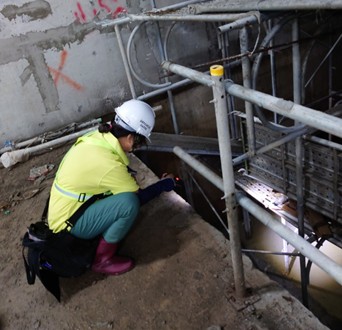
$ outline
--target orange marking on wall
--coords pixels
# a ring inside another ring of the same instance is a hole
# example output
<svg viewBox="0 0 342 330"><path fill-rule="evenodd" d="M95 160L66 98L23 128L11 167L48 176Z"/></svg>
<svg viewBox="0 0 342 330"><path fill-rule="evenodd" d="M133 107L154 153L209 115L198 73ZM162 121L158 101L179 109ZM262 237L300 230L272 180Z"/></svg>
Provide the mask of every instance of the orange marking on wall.
<svg viewBox="0 0 342 330"><path fill-rule="evenodd" d="M53 74L59 74L60 78L72 87L76 89L77 90L82 91L85 89L84 86L83 86L70 78L66 75L55 69L49 66L48 67L49 71Z"/></svg>
<svg viewBox="0 0 342 330"><path fill-rule="evenodd" d="M57 86L58 82L58 81L60 77L61 73L62 69L63 70L68 54L66 50L63 50L60 57L60 62L57 73L55 76L54 81Z"/></svg>
<svg viewBox="0 0 342 330"><path fill-rule="evenodd" d="M49 70L51 74L54 74L54 82L57 87L57 85L59 80L61 79L69 85L79 91L81 91L85 89L84 87L73 80L66 75L62 73L62 71L65 65L68 54L69 53L65 50L64 49L61 53L60 58L60 62L57 70L49 66L48 67Z"/></svg>

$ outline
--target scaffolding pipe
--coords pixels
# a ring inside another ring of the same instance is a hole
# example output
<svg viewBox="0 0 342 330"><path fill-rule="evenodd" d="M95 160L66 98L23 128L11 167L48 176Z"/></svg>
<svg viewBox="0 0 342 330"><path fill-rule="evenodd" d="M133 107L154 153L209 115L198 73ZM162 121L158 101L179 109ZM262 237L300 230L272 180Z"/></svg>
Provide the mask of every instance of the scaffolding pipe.
<svg viewBox="0 0 342 330"><path fill-rule="evenodd" d="M335 70L335 67L333 67L333 57L331 53L328 60L328 93L329 97L328 106L329 109L333 107L333 99L332 94L334 93L333 86L334 88L334 83L333 74ZM330 35L329 38L329 46L332 42L332 35ZM331 29L331 26L330 27Z"/></svg>
<svg viewBox="0 0 342 330"><path fill-rule="evenodd" d="M188 173L190 177L197 187L197 188L204 198L215 215L221 224L228 235L230 235L229 230L227 226L223 221L213 205L212 204L208 197L200 185L191 173Z"/></svg>
<svg viewBox="0 0 342 330"><path fill-rule="evenodd" d="M271 96L267 94L243 87L230 81L226 81L226 91L230 94L258 105L259 106L297 121L299 121L307 125L339 137L342 137L342 119L327 114L307 107L296 104L290 101Z"/></svg>
<svg viewBox="0 0 342 330"><path fill-rule="evenodd" d="M267 47L271 42L276 34L282 29L284 25L297 16L298 15L286 15L275 25L274 25L270 31L268 31L259 48L262 49ZM254 106L255 110L259 119L263 122L264 126L272 130L287 133L294 131L302 127L295 126L289 127L282 126L275 123L270 122L266 116L265 116L264 112L260 110L258 106ZM255 58L252 70L252 88L256 90L257 78L259 75L259 71L264 54L264 52L260 52Z"/></svg>
<svg viewBox="0 0 342 330"><path fill-rule="evenodd" d="M334 44L324 58L314 72L305 84L305 89L308 86L311 81L315 76L319 70L326 60L326 59L330 57L331 54L340 41L342 37L342 34L340 34L340 35Z"/></svg>
<svg viewBox="0 0 342 330"><path fill-rule="evenodd" d="M194 15L167 15L139 14L140 15L133 14L129 14L125 17L116 19L105 19L95 23L95 25L103 29L109 28L117 25L126 24L132 22L160 21L184 21L207 22L226 22L224 21L232 22L247 16L251 16L247 12L242 14L226 14L206 15L202 15L198 16Z"/></svg>
<svg viewBox="0 0 342 330"><path fill-rule="evenodd" d="M256 0L251 0L247 1L236 1L233 3L227 2L226 6L209 7L205 5L192 5L190 11L196 14L215 12L233 12L254 11L252 10L261 11L279 11L283 10L287 11L294 10L321 10L342 9L342 2L339 0L331 0L327 1L317 0L307 0L303 1L293 0L262 0L264 1Z"/></svg>
<svg viewBox="0 0 342 330"><path fill-rule="evenodd" d="M326 146L330 148L333 148L337 150L342 151L342 145L338 143L321 138L315 136L311 136L307 135L309 136L304 136L304 139L310 141L314 142L318 144Z"/></svg>
<svg viewBox="0 0 342 330"><path fill-rule="evenodd" d="M277 79L276 70L275 53L273 49L273 37L270 41L270 49L268 53L269 53L270 62L271 76L272 92L272 96L277 96ZM270 19L267 23L267 25L269 29L269 31L272 30L272 19ZM278 118L277 114L274 113L274 123L277 124L278 122Z"/></svg>
<svg viewBox="0 0 342 330"><path fill-rule="evenodd" d="M259 21L257 15L251 15L237 20L231 23L223 25L218 27L218 30L222 33L227 32L231 30L240 29L246 26L246 25L253 24Z"/></svg>
<svg viewBox="0 0 342 330"><path fill-rule="evenodd" d="M216 123L219 146L222 173L223 177L224 195L229 232L230 232L231 252L235 286L236 294L239 299L245 296L245 282L242 258L238 219L237 206L235 194L235 188L234 171L231 159L232 161L231 140L229 130L228 114L226 94L223 77L224 73L224 68L220 65L215 65L210 68L211 77L216 85L212 86L214 99Z"/></svg>
<svg viewBox="0 0 342 330"><path fill-rule="evenodd" d="M272 142L271 143L260 148L255 151L255 155L259 155L267 152L275 148L293 140L299 136L303 135L304 134L308 131L306 127L305 129L300 130L286 135ZM241 155L233 159L233 165L237 165L244 161L244 160L252 158L252 155L248 152L246 153Z"/></svg>
<svg viewBox="0 0 342 330"><path fill-rule="evenodd" d="M296 192L297 208L298 234L304 238L304 181L305 179L303 175L304 151L301 137L297 137L295 141L296 167ZM299 27L298 20L296 17L292 23L292 41L294 42L292 45L292 60L293 82L293 101L298 104L301 104L301 65L300 52L298 40L299 40ZM308 293L307 288L308 284L309 274L306 269L306 261L305 256L301 255L299 259L300 261L301 285L302 301L304 306L308 307Z"/></svg>
<svg viewBox="0 0 342 330"><path fill-rule="evenodd" d="M267 94L243 87L230 81L225 81L226 92L241 99L256 104L261 107L303 123L309 126L337 136L342 138L342 119L336 117L295 103L294 102L271 96ZM167 62L162 63L162 67L167 70L200 83L209 87L213 87L214 83L211 77L205 74L183 66L166 61Z"/></svg>
<svg viewBox="0 0 342 330"><path fill-rule="evenodd" d="M253 105L249 102L245 101L245 107L246 119L247 131L248 149L248 153L253 156L255 152L255 131L254 124ZM242 63L243 86L247 88L251 88L251 69L249 57L242 57L241 61ZM240 44L240 49L242 54L248 52L248 34L247 27L243 27L239 32Z"/></svg>
<svg viewBox="0 0 342 330"><path fill-rule="evenodd" d="M266 226L271 229L309 259L320 268L333 277L335 281L342 285L342 266L337 264L331 259L313 246L304 239L282 224L273 216L267 212L267 211L240 192L236 191L237 200L240 205ZM196 159L177 146L172 150L175 154L219 189L224 191L222 178L208 168Z"/></svg>
<svg viewBox="0 0 342 330"><path fill-rule="evenodd" d="M276 252L260 250L246 249L242 249L242 252L249 253L269 254L275 255L286 256L293 256L297 257L301 255L299 253L281 252Z"/></svg>
<svg viewBox="0 0 342 330"><path fill-rule="evenodd" d="M293 101L298 104L301 104L301 61L300 54L299 41L298 43L299 37L299 27L298 18L295 18L292 23L292 60L293 82Z"/></svg>
<svg viewBox="0 0 342 330"><path fill-rule="evenodd" d="M171 5L160 8L156 8L151 11L151 13L161 13L164 11L176 10L192 4L208 1L206 0L188 0L190 1L186 1Z"/></svg>
<svg viewBox="0 0 342 330"><path fill-rule="evenodd" d="M342 285L342 266L339 265L327 256L314 247L304 239L282 224L261 207L245 196L242 193L238 192L237 197L239 204L252 214L260 221L284 239L310 260L327 273L333 277L335 281Z"/></svg>
<svg viewBox="0 0 342 330"><path fill-rule="evenodd" d="M168 88L167 93L168 101L172 119L174 131L175 134L180 134L179 130L175 107L174 98L171 90L169 89ZM156 22L157 28L157 42L161 59L162 62L166 60L167 56L165 50L162 43L162 39L160 31L160 27L159 22ZM154 8L156 7L155 0L151 0L152 5ZM167 76L164 79L166 83L167 83L171 84Z"/></svg>
<svg viewBox="0 0 342 330"><path fill-rule="evenodd" d="M192 168L195 170L214 185L216 187L222 191L224 191L223 186L223 182L222 178L212 171L207 167L195 158L193 157L178 146L173 147L173 152L182 160Z"/></svg>
<svg viewBox="0 0 342 330"><path fill-rule="evenodd" d="M190 84L193 83L193 80L187 78L180 81L173 83L172 83L168 86L160 88L142 95L138 96L137 99L142 100L144 100L157 96L166 92L169 90L177 89L177 88L185 86ZM224 68L230 67L234 67L240 65L241 61L242 60L238 60L224 65ZM207 73L209 72L205 72L203 73Z"/></svg>
<svg viewBox="0 0 342 330"><path fill-rule="evenodd" d="M136 99L136 93L132 77L128 62L127 57L123 43L121 35L119 26L117 25L115 25L115 32L116 34L119 47L119 48L123 62L125 71L129 85L130 90L131 92L132 98Z"/></svg>
<svg viewBox="0 0 342 330"><path fill-rule="evenodd" d="M235 116L231 116L231 115L234 111L235 106L234 105L234 99L232 96L228 96L227 99L228 110L229 116L229 122L231 137L233 139L237 139L238 137L236 120ZM222 54L223 59L228 57L229 59L229 34L227 33L223 34L217 33L218 40L221 40L221 44ZM228 65L228 70L225 70L225 79L230 79L231 75L231 71L229 66ZM224 63L224 59L221 64L222 66ZM216 65L217 63L213 64Z"/></svg>
<svg viewBox="0 0 342 330"><path fill-rule="evenodd" d="M166 61L162 63L162 68L166 70L170 71L179 75L190 79L193 81L197 82L206 86L210 87L214 86L215 83L211 77L206 74L197 71L177 64L171 63L170 61Z"/></svg>
<svg viewBox="0 0 342 330"><path fill-rule="evenodd" d="M132 21L184 21L207 22L213 22L228 21L232 22L242 18L251 15L247 13L241 14L220 14L198 15L161 15L146 15L142 14L138 15L134 14L128 14L127 17Z"/></svg>
<svg viewBox="0 0 342 330"><path fill-rule="evenodd" d="M185 86L193 82L192 80L188 79L184 79L180 81L179 82L173 83L168 86L161 88L158 89L148 93L140 95L137 99L140 100L144 100L157 96L166 92L170 90Z"/></svg>
<svg viewBox="0 0 342 330"><path fill-rule="evenodd" d="M259 155L267 152L275 148L293 140L299 136L303 135L304 139L332 148L342 151L342 145L328 140L309 135L315 132L315 130L308 127L304 127L304 128L294 132L288 134L260 148L255 151L255 155ZM251 155L247 152L233 159L233 165L237 165L247 159L251 159ZM340 116L340 111L335 111L330 114ZM242 112L239 116L246 118L245 114ZM254 121L260 123L258 118L255 116Z"/></svg>

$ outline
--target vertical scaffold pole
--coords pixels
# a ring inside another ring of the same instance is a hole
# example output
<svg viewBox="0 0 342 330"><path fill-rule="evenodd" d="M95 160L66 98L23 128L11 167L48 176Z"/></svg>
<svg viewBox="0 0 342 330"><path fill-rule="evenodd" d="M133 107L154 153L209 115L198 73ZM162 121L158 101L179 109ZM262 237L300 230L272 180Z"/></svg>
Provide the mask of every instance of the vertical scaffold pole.
<svg viewBox="0 0 342 330"><path fill-rule="evenodd" d="M215 110L219 147L224 189L224 195L228 225L230 234L231 253L236 294L237 298L242 298L245 294L245 284L242 258L241 245L238 223L237 205L235 193L235 186L230 137L228 121L228 114L225 86L223 77L224 69L222 65L215 65L210 67L210 73L214 82L213 91Z"/></svg>

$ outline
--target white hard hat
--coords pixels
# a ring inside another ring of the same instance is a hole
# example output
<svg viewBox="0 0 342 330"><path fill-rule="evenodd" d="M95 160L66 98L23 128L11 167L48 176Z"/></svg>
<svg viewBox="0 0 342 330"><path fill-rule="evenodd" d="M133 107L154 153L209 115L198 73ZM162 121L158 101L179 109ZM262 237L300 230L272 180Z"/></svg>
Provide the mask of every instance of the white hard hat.
<svg viewBox="0 0 342 330"><path fill-rule="evenodd" d="M155 123L155 114L152 108L146 103L142 101L133 99L123 103L122 105L115 109L116 112L115 123L127 130L142 135L148 139L148 140Z"/></svg>

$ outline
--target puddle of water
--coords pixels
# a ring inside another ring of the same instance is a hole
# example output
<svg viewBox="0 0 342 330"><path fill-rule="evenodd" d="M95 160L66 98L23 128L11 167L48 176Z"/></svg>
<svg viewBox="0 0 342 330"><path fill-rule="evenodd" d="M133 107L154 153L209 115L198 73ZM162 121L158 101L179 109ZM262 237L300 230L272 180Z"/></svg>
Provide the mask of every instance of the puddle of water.
<svg viewBox="0 0 342 330"><path fill-rule="evenodd" d="M342 286L333 279L325 272L312 263L310 274L310 283L308 290L310 297L323 306L327 313L339 321L342 329L342 315L341 311L342 299ZM244 241L245 248L250 249L278 252L284 251L283 248L284 241L276 234L257 220L253 220L252 227L253 225L252 238ZM253 254L256 259L262 260L263 265L270 264L271 271L292 281L300 288L300 269L299 258L291 257L287 258L289 262L294 261L289 273L287 272L286 263L286 256L267 254ZM328 256L337 263L342 265L342 256L341 249L326 240L320 250L320 251ZM292 246L288 246L288 252L293 252ZM269 270L266 265L266 272Z"/></svg>

